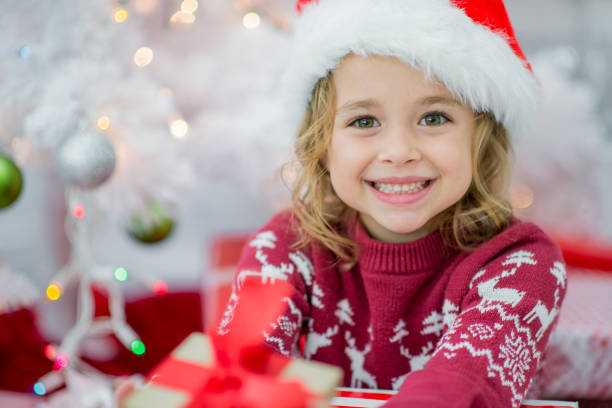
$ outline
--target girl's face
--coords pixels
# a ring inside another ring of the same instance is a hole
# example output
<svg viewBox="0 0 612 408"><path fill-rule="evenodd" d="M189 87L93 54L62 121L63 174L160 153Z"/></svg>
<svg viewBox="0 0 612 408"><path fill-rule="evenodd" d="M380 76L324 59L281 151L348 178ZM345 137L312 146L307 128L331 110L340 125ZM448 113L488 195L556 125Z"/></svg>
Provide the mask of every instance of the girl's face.
<svg viewBox="0 0 612 408"><path fill-rule="evenodd" d="M470 108L458 102L443 85L425 81L423 73L392 57L347 55L333 73L333 79L337 94L336 114L331 142L325 160L335 192L344 203L358 211L365 227L374 238L387 242L408 242L425 236L437 227L428 221L460 200L469 188L472 178L472 139L475 132L475 116Z"/></svg>

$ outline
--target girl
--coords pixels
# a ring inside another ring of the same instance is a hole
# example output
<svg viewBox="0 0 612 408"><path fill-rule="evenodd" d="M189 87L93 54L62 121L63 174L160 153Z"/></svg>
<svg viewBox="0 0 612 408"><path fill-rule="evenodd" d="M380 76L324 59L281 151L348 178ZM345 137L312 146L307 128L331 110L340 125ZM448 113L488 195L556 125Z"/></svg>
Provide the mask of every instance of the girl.
<svg viewBox="0 0 612 408"><path fill-rule="evenodd" d="M312 2L301 0L297 7L302 13L295 28L295 57L287 75L302 118L295 146L298 175L292 187L293 208L272 218L246 246L236 275L235 288L219 332L231 330L232 312L240 300L242 283L249 277L264 281L287 280L295 287L295 295L284 299L286 311L264 334L265 342L285 355L297 355L343 367L346 386L399 390L384 407L518 407L536 372L565 293L566 275L559 249L537 226L515 219L504 193L507 183L511 139L518 137L530 120L537 87L530 67L517 42L501 0L325 0ZM300 336L306 337L302 351L298 346Z"/></svg>

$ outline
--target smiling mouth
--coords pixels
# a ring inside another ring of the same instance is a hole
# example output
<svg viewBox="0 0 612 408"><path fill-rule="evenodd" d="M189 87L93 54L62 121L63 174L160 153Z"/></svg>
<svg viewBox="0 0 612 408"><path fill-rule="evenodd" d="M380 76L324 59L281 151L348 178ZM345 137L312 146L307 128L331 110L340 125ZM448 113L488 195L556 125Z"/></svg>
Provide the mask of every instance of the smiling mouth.
<svg viewBox="0 0 612 408"><path fill-rule="evenodd" d="M387 194L409 194L416 193L426 188L431 184L431 180L402 184L379 183L373 182L367 182L378 191Z"/></svg>

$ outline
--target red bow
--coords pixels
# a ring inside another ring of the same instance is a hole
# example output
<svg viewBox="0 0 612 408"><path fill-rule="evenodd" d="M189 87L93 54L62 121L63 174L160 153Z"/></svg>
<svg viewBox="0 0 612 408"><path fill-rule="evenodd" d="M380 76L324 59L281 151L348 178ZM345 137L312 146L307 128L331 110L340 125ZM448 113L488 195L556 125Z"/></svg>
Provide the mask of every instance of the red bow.
<svg viewBox="0 0 612 408"><path fill-rule="evenodd" d="M290 295L293 288L285 281L279 281L271 285L264 285L258 280L247 280L240 293L240 300L235 310L229 333L222 336L213 331L207 333L215 353L214 363L208 367L171 358L157 370L151 381L159 385L185 391L193 398L182 408L275 408L305 408L317 396L305 389L301 383L295 380L289 381L276 378L289 363L289 359L261 345L262 333L279 315L284 304L281 299Z"/></svg>

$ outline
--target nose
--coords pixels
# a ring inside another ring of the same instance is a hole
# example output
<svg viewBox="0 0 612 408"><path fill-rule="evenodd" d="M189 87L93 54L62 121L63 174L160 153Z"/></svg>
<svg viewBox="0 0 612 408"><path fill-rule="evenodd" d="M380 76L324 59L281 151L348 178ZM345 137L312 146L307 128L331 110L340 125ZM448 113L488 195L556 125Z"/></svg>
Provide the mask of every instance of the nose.
<svg viewBox="0 0 612 408"><path fill-rule="evenodd" d="M381 145L378 157L379 161L385 164L398 165L404 165L421 159L421 153L416 136L411 130L404 128L390 129L381 139Z"/></svg>

